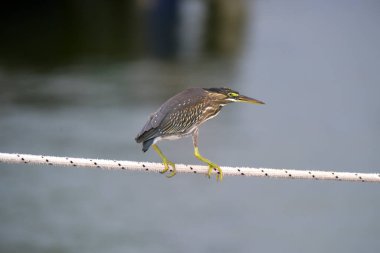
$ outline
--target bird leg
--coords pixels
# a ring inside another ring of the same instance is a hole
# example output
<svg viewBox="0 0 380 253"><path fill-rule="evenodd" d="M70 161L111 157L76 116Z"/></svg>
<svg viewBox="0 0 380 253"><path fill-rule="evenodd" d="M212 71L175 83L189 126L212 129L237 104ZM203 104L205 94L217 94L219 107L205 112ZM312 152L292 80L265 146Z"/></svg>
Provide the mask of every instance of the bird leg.
<svg viewBox="0 0 380 253"><path fill-rule="evenodd" d="M200 155L198 147L198 129L196 129L193 134L193 138L194 152L195 157L201 161L207 164L208 164L209 167L207 175L209 179L211 176L211 174L214 168L218 171L217 177L217 181L222 181L223 177L223 172L220 167L216 164L205 158L201 155Z"/></svg>
<svg viewBox="0 0 380 253"><path fill-rule="evenodd" d="M209 167L207 175L210 179L211 175L211 174L214 168L219 171L218 172L217 177L216 177L218 181L222 181L223 177L223 173L220 167L216 164L212 162L200 155L198 148L199 147L194 147L194 154L196 157L196 158L205 163L207 163Z"/></svg>
<svg viewBox="0 0 380 253"><path fill-rule="evenodd" d="M166 177L170 178L176 175L176 171L175 164L169 160L167 158L158 147L156 144L151 145L161 158L165 168L164 169L164 170L159 173L163 174L169 170L169 165L171 165L173 169L173 171Z"/></svg>

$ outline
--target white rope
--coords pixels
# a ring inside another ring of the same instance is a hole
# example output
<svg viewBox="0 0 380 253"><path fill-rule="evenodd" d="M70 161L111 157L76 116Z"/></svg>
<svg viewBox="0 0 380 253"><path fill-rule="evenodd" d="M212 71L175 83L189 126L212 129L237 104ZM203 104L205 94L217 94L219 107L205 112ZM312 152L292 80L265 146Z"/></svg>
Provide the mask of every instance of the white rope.
<svg viewBox="0 0 380 253"><path fill-rule="evenodd" d="M163 164L158 163L127 161L122 161L98 159L92 159L65 157L48 156L23 154L0 153L0 162L15 164L33 164L42 165L65 166L78 167L97 168L109 170L126 170L137 171L158 172L163 170ZM329 180L346 181L373 182L380 182L380 173L363 173L341 172L329 171L307 170L280 169L262 168L236 167L224 167L223 165L222 169L225 176L251 176L276 178L299 179ZM199 165L192 165L176 164L177 173L202 173L206 174L208 167ZM215 175L218 172L214 171Z"/></svg>

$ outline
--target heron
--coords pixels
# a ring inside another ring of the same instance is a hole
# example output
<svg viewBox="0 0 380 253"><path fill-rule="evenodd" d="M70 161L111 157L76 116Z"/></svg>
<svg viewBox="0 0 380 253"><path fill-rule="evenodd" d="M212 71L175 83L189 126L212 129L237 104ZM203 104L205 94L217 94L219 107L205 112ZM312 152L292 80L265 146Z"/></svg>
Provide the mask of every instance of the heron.
<svg viewBox="0 0 380 253"><path fill-rule="evenodd" d="M218 114L225 105L236 102L241 102L253 104L265 104L262 101L242 95L237 91L225 87L217 88L205 88L196 87L186 89L170 98L159 107L157 111L151 114L148 120L140 132L135 139L137 143L142 143L142 151L146 152L151 146L155 150L162 160L164 168L160 173L166 173L169 169L169 165L172 168L167 176L170 178L176 175L176 171L175 164L166 157L157 145L160 140L173 140L189 136L192 136L195 157L209 166L208 171L206 175L210 178L214 168L217 172L216 180L222 181L223 177L223 172L220 166L204 157L199 153L198 142L199 128L204 122L217 116Z"/></svg>

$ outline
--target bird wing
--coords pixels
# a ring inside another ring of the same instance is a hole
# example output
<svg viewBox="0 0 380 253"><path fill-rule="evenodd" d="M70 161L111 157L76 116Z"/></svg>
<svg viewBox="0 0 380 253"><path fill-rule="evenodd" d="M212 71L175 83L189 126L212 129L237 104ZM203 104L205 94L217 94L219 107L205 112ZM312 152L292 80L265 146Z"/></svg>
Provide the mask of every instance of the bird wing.
<svg viewBox="0 0 380 253"><path fill-rule="evenodd" d="M146 141L150 139L155 138L161 135L161 131L168 135L179 131L181 127L180 125L175 126L174 124L178 119L182 110L194 104L197 104L198 101L203 98L203 88L190 88L174 96L165 102L155 113L151 114L148 120L140 132L135 139L138 143ZM187 101L183 99L187 97ZM191 93L191 96L188 94Z"/></svg>
<svg viewBox="0 0 380 253"><path fill-rule="evenodd" d="M167 111L172 105L175 101L175 97L172 97L172 98L168 100L163 104L160 107L157 111L151 114L148 120L140 132L135 139L137 143L143 142L150 139L158 137L160 135L159 131L162 126L163 126L161 123L166 119L168 115ZM165 125L167 124L167 120L164 124Z"/></svg>
<svg viewBox="0 0 380 253"><path fill-rule="evenodd" d="M160 123L164 117L160 111L161 107L158 111L150 115L149 119L148 120L140 132L135 139L137 143L143 142L150 139L157 137L159 132L158 127Z"/></svg>

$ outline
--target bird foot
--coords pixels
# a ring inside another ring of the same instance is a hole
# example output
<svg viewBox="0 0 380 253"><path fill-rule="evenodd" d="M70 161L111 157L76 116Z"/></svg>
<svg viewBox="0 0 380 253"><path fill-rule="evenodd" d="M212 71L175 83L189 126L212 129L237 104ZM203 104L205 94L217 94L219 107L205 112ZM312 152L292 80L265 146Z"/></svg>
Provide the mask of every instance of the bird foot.
<svg viewBox="0 0 380 253"><path fill-rule="evenodd" d="M223 172L219 166L215 164L209 164L208 174L207 172L206 176L210 179L211 178L211 174L213 170L216 170L217 172L216 179L221 182L223 179Z"/></svg>
<svg viewBox="0 0 380 253"><path fill-rule="evenodd" d="M169 170L172 172L168 175L165 176L169 178L170 178L176 175L176 171L175 164L172 162L166 159L163 160L164 167L165 167L163 171L159 172L162 174L166 173L169 169L169 165L172 166L172 170Z"/></svg>

